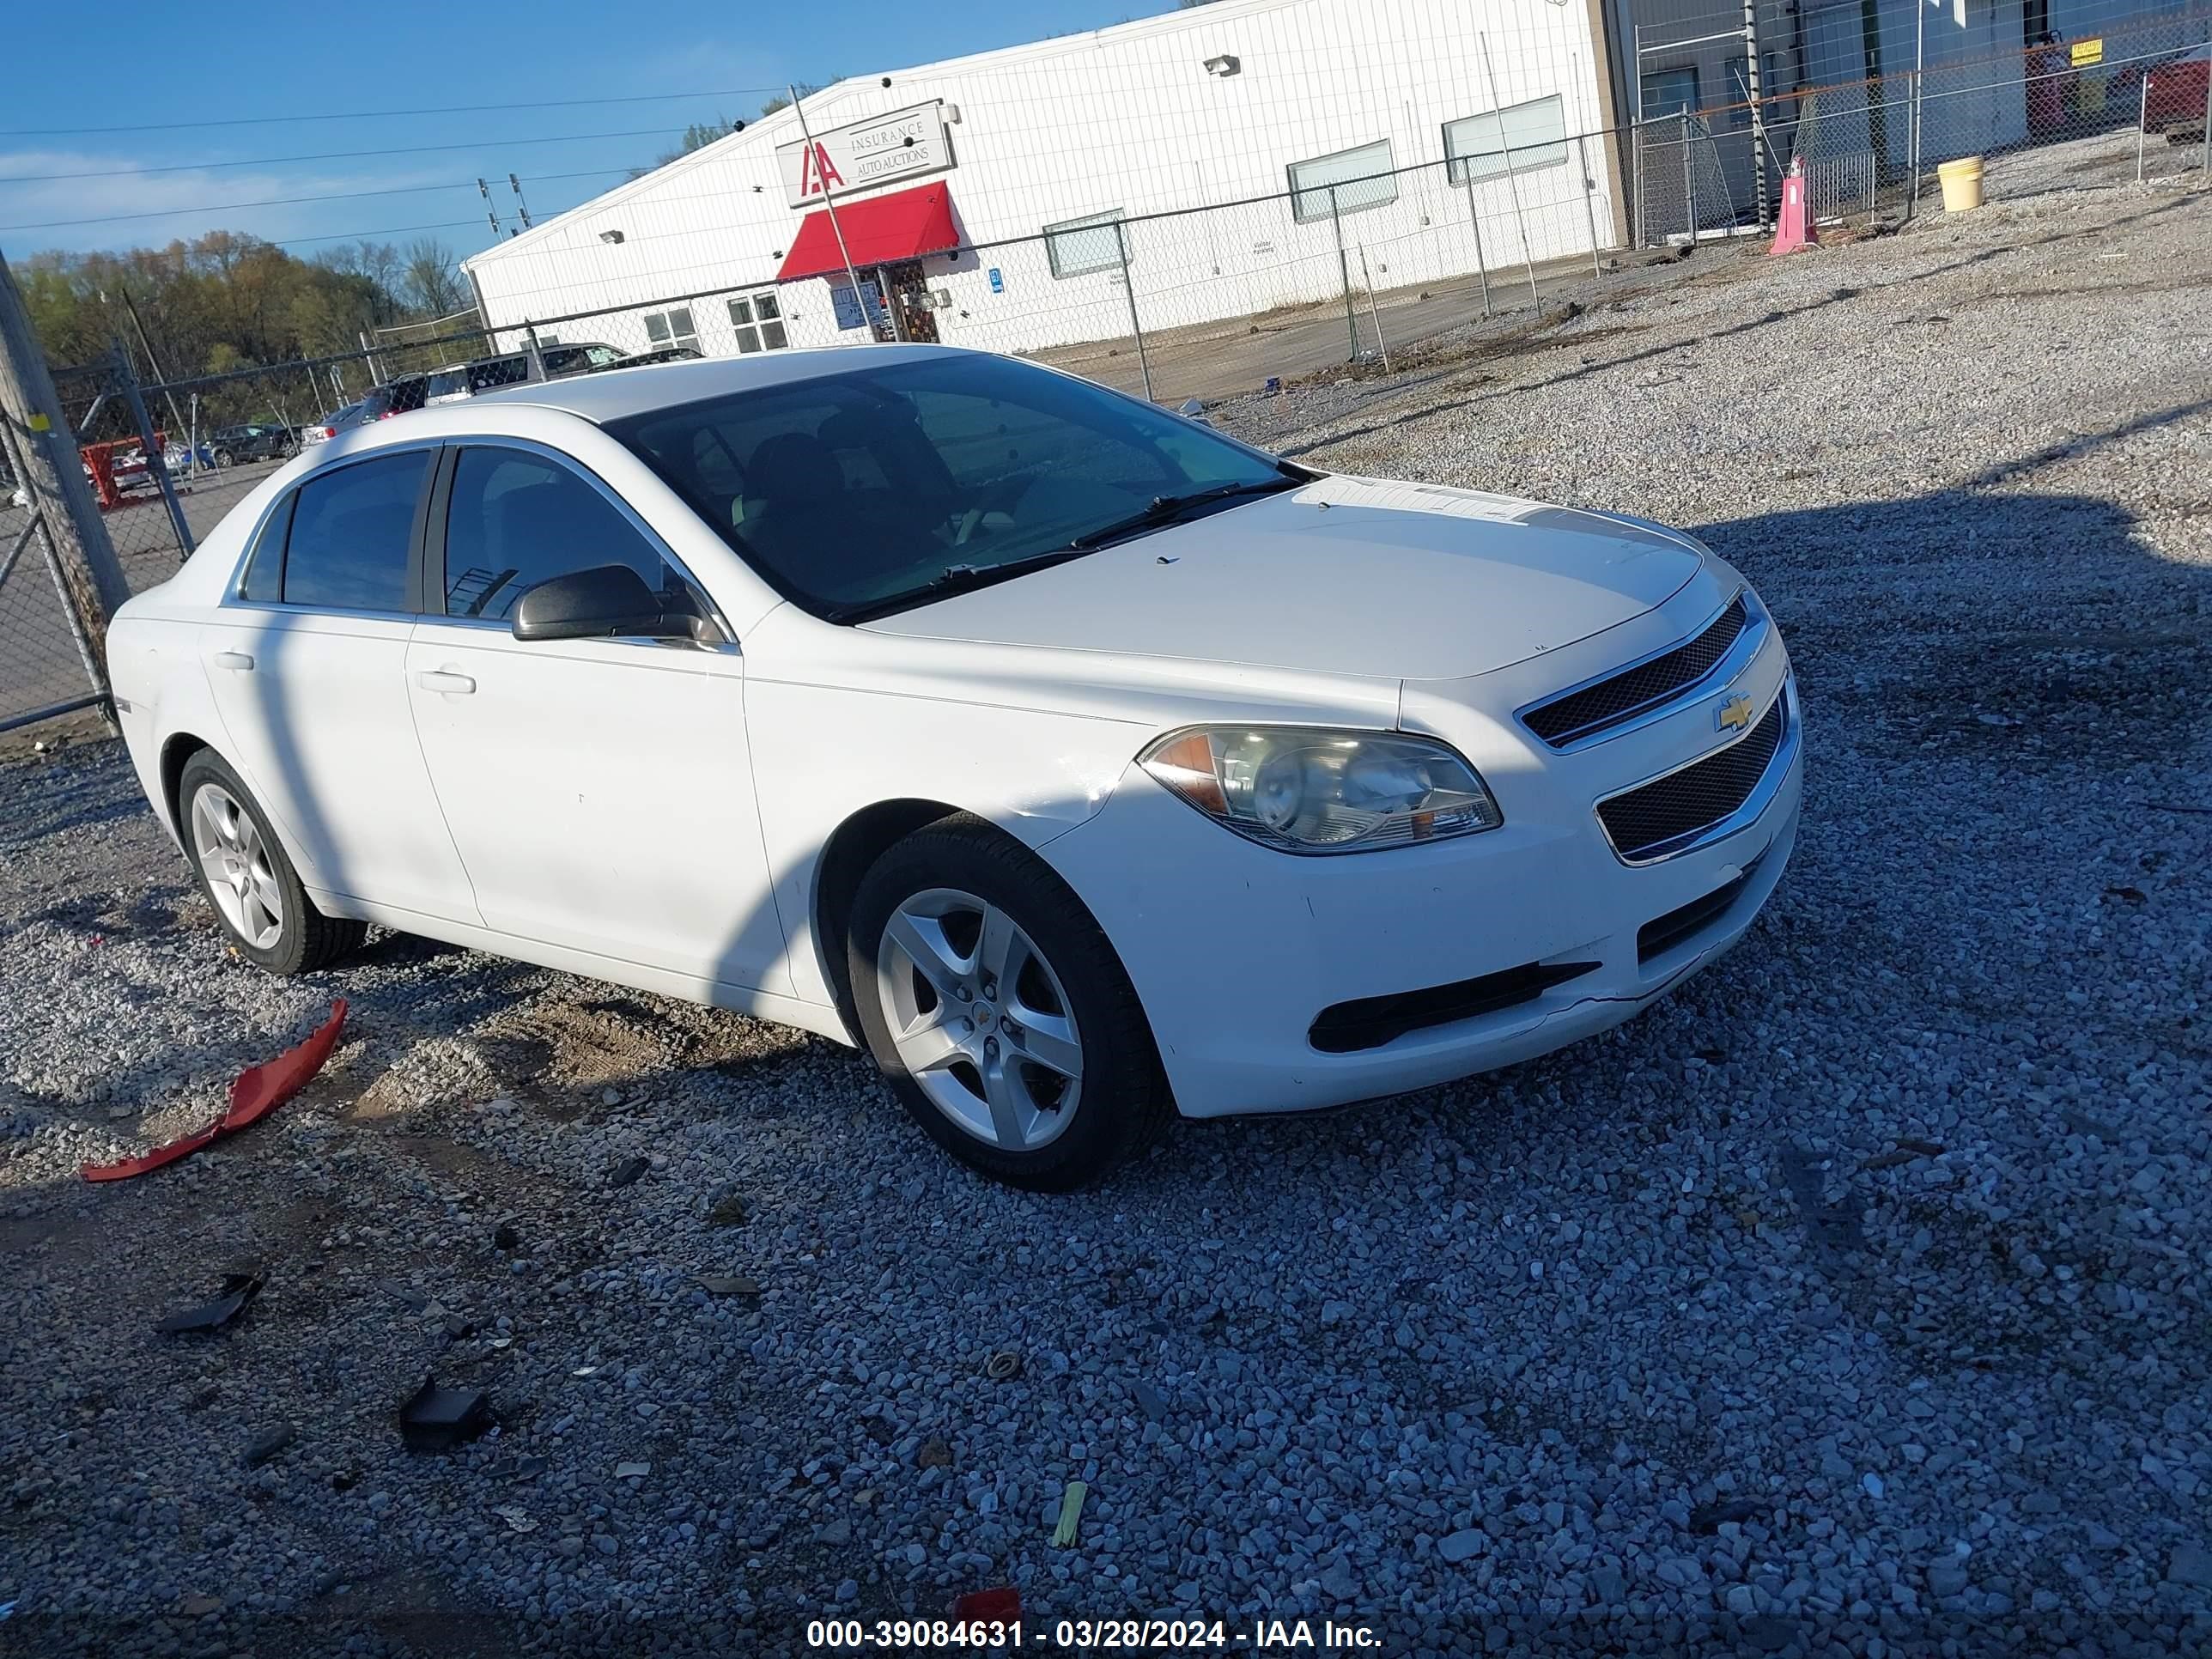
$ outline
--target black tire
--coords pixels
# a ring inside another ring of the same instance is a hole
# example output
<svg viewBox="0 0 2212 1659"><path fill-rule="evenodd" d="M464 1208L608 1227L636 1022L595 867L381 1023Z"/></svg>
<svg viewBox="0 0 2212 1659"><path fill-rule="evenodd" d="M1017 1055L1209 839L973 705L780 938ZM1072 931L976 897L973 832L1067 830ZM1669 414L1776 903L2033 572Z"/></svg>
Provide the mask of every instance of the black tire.
<svg viewBox="0 0 2212 1659"><path fill-rule="evenodd" d="M1041 860L981 818L962 813L933 823L893 846L866 872L854 894L845 947L853 1002L867 1048L900 1103L929 1135L957 1159L1005 1183L1030 1190L1064 1193L1093 1183L1155 1141L1172 1112L1172 1100L1143 1008L1112 945L1075 893ZM1039 1148L1011 1152L969 1133L935 1104L900 1060L877 984L878 958L888 924L900 906L918 894L939 888L956 888L1004 911L1050 963L1080 1036L1082 1079L1072 1119Z"/></svg>
<svg viewBox="0 0 2212 1659"><path fill-rule="evenodd" d="M228 450L218 449L214 453L215 465L220 470L226 470L234 466L236 460L234 454Z"/></svg>
<svg viewBox="0 0 2212 1659"><path fill-rule="evenodd" d="M177 798L179 826L197 884L216 915L219 928L237 953L268 972L284 977L319 971L360 947L366 935L366 924L357 920L329 916L319 911L307 895L290 860L263 809L233 769L212 750L202 749L188 758L179 775ZM283 915L278 936L266 946L258 946L233 926L212 889L210 875L194 849L193 811L197 798L210 785L227 793L252 820L281 898Z"/></svg>

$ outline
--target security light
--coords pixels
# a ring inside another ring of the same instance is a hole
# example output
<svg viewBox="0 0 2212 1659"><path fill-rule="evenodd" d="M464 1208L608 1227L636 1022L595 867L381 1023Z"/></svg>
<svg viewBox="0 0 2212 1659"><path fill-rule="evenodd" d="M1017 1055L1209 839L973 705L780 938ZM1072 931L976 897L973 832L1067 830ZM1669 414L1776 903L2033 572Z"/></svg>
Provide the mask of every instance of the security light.
<svg viewBox="0 0 2212 1659"><path fill-rule="evenodd" d="M605 230L599 233L599 240L607 244L613 245L623 243L625 237L624 233L619 228Z"/></svg>
<svg viewBox="0 0 2212 1659"><path fill-rule="evenodd" d="M1237 75L1241 70L1241 60L1234 55L1222 55L1204 60L1203 67L1207 73L1218 78L1228 78Z"/></svg>

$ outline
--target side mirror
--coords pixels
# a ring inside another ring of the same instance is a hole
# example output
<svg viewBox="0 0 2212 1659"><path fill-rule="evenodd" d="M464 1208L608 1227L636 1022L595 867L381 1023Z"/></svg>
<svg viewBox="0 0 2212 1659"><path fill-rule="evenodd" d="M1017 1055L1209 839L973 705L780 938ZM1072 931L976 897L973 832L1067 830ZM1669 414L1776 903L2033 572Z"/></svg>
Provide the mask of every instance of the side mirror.
<svg viewBox="0 0 2212 1659"><path fill-rule="evenodd" d="M540 582L524 592L512 613L511 633L519 641L541 641L605 637L696 638L693 617L667 614L663 600L630 566L616 564L589 568Z"/></svg>

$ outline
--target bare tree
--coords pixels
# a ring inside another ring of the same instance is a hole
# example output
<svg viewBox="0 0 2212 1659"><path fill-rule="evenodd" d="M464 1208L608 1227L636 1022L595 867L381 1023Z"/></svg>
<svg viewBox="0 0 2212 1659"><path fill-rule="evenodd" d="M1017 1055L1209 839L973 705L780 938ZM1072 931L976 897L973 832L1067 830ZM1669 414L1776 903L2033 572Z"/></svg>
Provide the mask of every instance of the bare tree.
<svg viewBox="0 0 2212 1659"><path fill-rule="evenodd" d="M460 311L470 304L467 287L458 268L454 255L446 245L434 238L420 238L409 244L404 252L403 290L412 307L429 317L443 317Z"/></svg>

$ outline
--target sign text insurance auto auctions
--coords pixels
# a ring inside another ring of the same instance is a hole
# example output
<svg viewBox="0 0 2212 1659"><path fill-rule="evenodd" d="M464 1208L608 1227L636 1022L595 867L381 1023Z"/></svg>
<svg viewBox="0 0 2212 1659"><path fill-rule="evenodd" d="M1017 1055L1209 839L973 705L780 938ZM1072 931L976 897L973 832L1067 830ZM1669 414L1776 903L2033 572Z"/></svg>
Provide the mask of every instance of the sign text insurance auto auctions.
<svg viewBox="0 0 2212 1659"><path fill-rule="evenodd" d="M775 152L789 206L797 207L902 179L945 171L954 165L940 102L933 101L827 131L816 131L811 148L803 139L780 146Z"/></svg>

